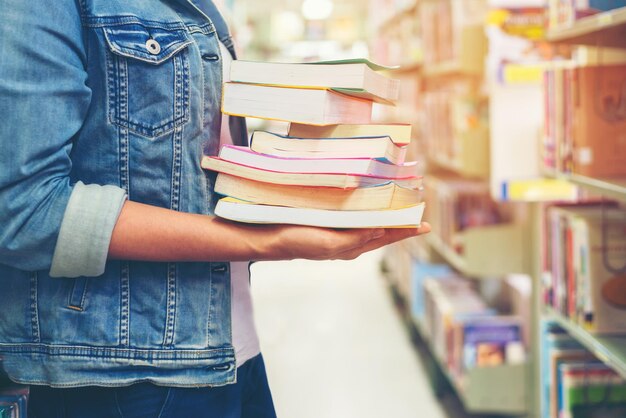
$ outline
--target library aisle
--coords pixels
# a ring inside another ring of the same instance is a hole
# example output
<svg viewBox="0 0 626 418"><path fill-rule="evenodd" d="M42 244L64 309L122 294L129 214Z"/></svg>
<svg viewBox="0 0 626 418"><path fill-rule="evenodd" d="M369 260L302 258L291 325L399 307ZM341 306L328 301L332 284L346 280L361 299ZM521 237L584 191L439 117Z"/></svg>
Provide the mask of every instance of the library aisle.
<svg viewBox="0 0 626 418"><path fill-rule="evenodd" d="M416 353L409 335L399 319L385 281L378 273L382 252L372 252L352 261L318 262L298 260L290 262L266 262L254 264L252 271L252 284L256 320L278 415L282 417L314 418L387 417L401 418L418 417L439 418L448 417L443 404L436 399L429 385L424 367Z"/></svg>

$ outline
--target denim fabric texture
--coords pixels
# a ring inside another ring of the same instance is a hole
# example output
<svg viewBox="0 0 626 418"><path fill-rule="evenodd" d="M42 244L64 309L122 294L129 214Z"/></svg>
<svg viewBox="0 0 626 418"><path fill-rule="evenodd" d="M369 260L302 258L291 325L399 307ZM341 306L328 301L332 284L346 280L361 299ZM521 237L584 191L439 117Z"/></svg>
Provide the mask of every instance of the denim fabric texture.
<svg viewBox="0 0 626 418"><path fill-rule="evenodd" d="M173 388L157 386L147 383L140 383L126 387L113 388L87 387L63 389L52 388L45 386L32 386L28 407L29 417L34 418L179 418L183 417L196 418L276 418L276 413L268 383L262 356L258 355L237 369L237 384L211 388Z"/></svg>
<svg viewBox="0 0 626 418"><path fill-rule="evenodd" d="M54 0L0 0L0 139L3 151L0 155L0 366L15 382L63 387L128 385L139 381L171 386L219 386L235 382L236 370L230 323L230 270L228 262L200 263L169 263L106 261L110 235L124 199L190 213L211 214L217 197L213 195L213 176L200 168L202 154L217 154L221 124L221 68L218 38L234 53L226 24L211 0ZM243 119L231 118L231 136L240 145L247 141Z"/></svg>

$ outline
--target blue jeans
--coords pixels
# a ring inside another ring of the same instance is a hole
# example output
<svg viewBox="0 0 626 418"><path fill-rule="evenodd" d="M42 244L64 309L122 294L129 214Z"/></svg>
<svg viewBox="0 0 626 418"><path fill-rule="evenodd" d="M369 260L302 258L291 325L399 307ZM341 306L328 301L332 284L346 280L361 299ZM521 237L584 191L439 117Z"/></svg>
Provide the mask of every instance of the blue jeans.
<svg viewBox="0 0 626 418"><path fill-rule="evenodd" d="M245 363L237 369L237 383L220 387L183 388L158 386L148 383L142 383L124 387L109 388L92 386L67 389L52 388L47 386L31 386L28 407L28 418L178 418L182 417L197 418L272 418L276 417L262 356L258 355Z"/></svg>

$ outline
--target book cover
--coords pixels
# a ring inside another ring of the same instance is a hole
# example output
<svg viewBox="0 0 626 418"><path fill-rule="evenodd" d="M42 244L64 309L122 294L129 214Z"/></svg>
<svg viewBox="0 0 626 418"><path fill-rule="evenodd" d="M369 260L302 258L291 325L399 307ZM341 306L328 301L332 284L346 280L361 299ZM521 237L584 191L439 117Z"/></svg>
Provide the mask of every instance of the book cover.
<svg viewBox="0 0 626 418"><path fill-rule="evenodd" d="M219 172L215 185L215 191L220 194L252 203L258 204L332 210L373 210L398 209L421 203L421 194L418 190L401 187L392 182L371 186L367 186L351 189L345 189L325 187L283 185L256 181Z"/></svg>
<svg viewBox="0 0 626 418"><path fill-rule="evenodd" d="M389 182L389 179L376 177L347 174L303 173L289 173L267 170L226 161L216 157L204 156L201 162L202 168L245 178L252 180L276 184L325 187L334 187L348 189L366 186L381 185ZM415 189L421 187L422 179L418 177L412 177L408 178L395 179L394 183L402 187Z"/></svg>
<svg viewBox="0 0 626 418"><path fill-rule="evenodd" d="M414 228L419 227L424 209L424 203L398 209L380 210L328 210L255 204L227 197L219 200L215 209L215 214L220 217L234 221L246 223L267 224L288 224L303 225L332 228L354 228L397 227Z"/></svg>
<svg viewBox="0 0 626 418"><path fill-rule="evenodd" d="M256 152L247 147L226 145L220 149L219 158L223 160L260 169L280 172L301 173L349 174L384 178L388 179L409 178L418 177L418 166L416 162L406 162L402 164L392 164L383 160L363 157L357 158L318 158L278 157L273 155Z"/></svg>
<svg viewBox="0 0 626 418"><path fill-rule="evenodd" d="M365 60L347 60L312 63L280 63L237 60L232 63L230 71L230 80L236 82L249 83L297 88L312 88L331 89L346 94L365 98L386 104L393 104L399 97L399 81L387 77L377 71L384 68Z"/></svg>
<svg viewBox="0 0 626 418"><path fill-rule="evenodd" d="M486 367L504 364L514 364L524 362L525 358L525 350L523 344L523 333L521 320L517 317L501 316L491 316L483 318L475 318L466 320L460 325L463 338L463 370L468 370L475 367Z"/></svg>
<svg viewBox="0 0 626 418"><path fill-rule="evenodd" d="M265 131L254 131L250 141L251 151L279 157L296 158L356 158L381 159L393 164L404 164L408 147L395 144L389 136L348 138L302 138L287 136Z"/></svg>
<svg viewBox="0 0 626 418"><path fill-rule="evenodd" d="M222 107L222 112L229 115L293 122L316 125L349 124L365 124L371 122L372 106L372 101L343 94L329 90L319 89L290 88L242 83L227 82L223 84Z"/></svg>
<svg viewBox="0 0 626 418"><path fill-rule="evenodd" d="M376 123L366 124L344 124L321 126L291 123L288 132L289 136L304 138L338 138L361 137L370 137L389 136L393 142L399 145L405 145L411 143L411 136L412 126L409 124L380 124Z"/></svg>

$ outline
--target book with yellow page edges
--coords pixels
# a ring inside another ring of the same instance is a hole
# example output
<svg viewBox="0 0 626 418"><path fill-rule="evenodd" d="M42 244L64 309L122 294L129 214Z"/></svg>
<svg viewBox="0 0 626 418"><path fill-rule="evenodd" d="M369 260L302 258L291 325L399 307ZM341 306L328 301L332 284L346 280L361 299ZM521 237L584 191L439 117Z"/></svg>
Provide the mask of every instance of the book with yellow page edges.
<svg viewBox="0 0 626 418"><path fill-rule="evenodd" d="M332 187L306 186L299 186L267 183L235 176L219 172L215 185L215 192L227 196L252 203L270 205L333 210L372 210L399 209L409 206L419 204L421 200L420 194L416 193L414 189L402 187L391 181L379 184L351 189L344 189Z"/></svg>
<svg viewBox="0 0 626 418"><path fill-rule="evenodd" d="M393 142L399 145L408 145L411 141L411 134L412 128L410 124L403 124L399 123L389 124L374 123L366 124L343 124L319 126L295 123L291 123L288 132L288 136L304 138L335 138L358 137L373 137L386 136L390 137Z"/></svg>

